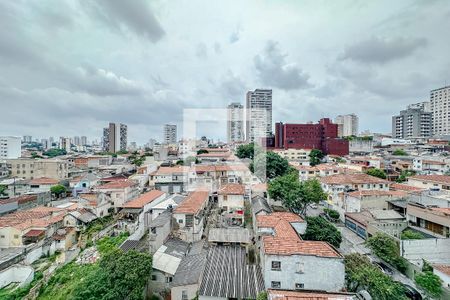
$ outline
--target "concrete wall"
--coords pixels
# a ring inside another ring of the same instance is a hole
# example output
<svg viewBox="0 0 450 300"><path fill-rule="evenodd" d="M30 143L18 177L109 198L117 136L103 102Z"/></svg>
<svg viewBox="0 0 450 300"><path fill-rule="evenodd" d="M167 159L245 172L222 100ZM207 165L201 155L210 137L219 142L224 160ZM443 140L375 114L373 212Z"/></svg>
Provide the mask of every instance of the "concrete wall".
<svg viewBox="0 0 450 300"><path fill-rule="evenodd" d="M450 239L422 239L420 240L404 240L400 241L400 252L403 257L408 260L413 261L422 261L422 259L432 262L446 261L450 260Z"/></svg>
<svg viewBox="0 0 450 300"><path fill-rule="evenodd" d="M43 254L43 250L42 246L41 246L31 250L27 254L24 261L26 264L30 264L34 262L39 259L42 255Z"/></svg>
<svg viewBox="0 0 450 300"><path fill-rule="evenodd" d="M443 282L442 283L443 286L449 288L450 286L450 276L436 269L433 269L433 273L440 277Z"/></svg>
<svg viewBox="0 0 450 300"><path fill-rule="evenodd" d="M29 283L33 280L34 276L34 270L32 267L20 265L14 265L0 272L0 289L12 283L19 283L19 288Z"/></svg>
<svg viewBox="0 0 450 300"><path fill-rule="evenodd" d="M281 281L281 289L295 290L295 283L300 283L304 284L304 289L332 291L338 291L344 288L345 284L345 268L343 258L328 258L303 255L291 255L287 256L273 255L265 255L262 266L264 274L265 289L270 289L272 281ZM281 271L277 271L271 270L272 261L281 261ZM302 272L299 272L298 263L302 264Z"/></svg>

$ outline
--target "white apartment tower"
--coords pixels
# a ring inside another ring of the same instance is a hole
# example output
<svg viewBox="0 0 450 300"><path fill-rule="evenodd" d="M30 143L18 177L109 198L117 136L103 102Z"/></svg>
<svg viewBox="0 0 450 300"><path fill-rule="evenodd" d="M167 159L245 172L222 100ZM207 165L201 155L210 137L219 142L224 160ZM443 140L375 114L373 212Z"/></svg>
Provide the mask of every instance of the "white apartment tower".
<svg viewBox="0 0 450 300"><path fill-rule="evenodd" d="M247 92L246 99L246 138L248 142L261 142L261 138L267 137L272 134L272 89L256 89L255 91L251 91Z"/></svg>
<svg viewBox="0 0 450 300"><path fill-rule="evenodd" d="M232 103L228 105L227 114L227 139L228 143L240 142L244 141L244 112L243 114L244 109L242 104L238 103Z"/></svg>
<svg viewBox="0 0 450 300"><path fill-rule="evenodd" d="M11 136L0 136L0 159L13 159L21 157L21 137Z"/></svg>
<svg viewBox="0 0 450 300"><path fill-rule="evenodd" d="M60 137L59 144L59 149L62 149L66 151L66 153L69 153L71 150L71 139L67 137Z"/></svg>
<svg viewBox="0 0 450 300"><path fill-rule="evenodd" d="M163 142L166 144L173 144L177 143L177 125L171 124L165 124L163 130Z"/></svg>
<svg viewBox="0 0 450 300"><path fill-rule="evenodd" d="M338 115L335 120L335 122L338 126L338 137L356 136L358 135L359 127L359 119L357 115L353 114L349 114L345 115Z"/></svg>
<svg viewBox="0 0 450 300"><path fill-rule="evenodd" d="M121 151L126 151L127 147L127 125L119 123L109 123L109 127L103 128L103 150L111 153L115 153Z"/></svg>
<svg viewBox="0 0 450 300"><path fill-rule="evenodd" d="M430 107L432 114L432 120L433 136L450 136L450 86L446 86L441 88L430 91Z"/></svg>

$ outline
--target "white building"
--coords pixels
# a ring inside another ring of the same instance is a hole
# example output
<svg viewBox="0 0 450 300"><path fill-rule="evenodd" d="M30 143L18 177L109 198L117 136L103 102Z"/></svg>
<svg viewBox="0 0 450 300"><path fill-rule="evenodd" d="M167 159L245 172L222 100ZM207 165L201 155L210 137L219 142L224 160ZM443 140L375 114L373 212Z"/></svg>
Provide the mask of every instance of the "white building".
<svg viewBox="0 0 450 300"><path fill-rule="evenodd" d="M359 119L355 114L348 114L346 115L338 115L335 120L335 122L338 126L338 137L354 136L358 135Z"/></svg>
<svg viewBox="0 0 450 300"><path fill-rule="evenodd" d="M228 105L227 116L227 139L228 143L240 142L244 140L244 128L243 105L239 103L232 103Z"/></svg>
<svg viewBox="0 0 450 300"><path fill-rule="evenodd" d="M450 86L446 86L441 88L430 91L430 100L432 116L433 136L443 136L450 135L450 119L449 115L450 111Z"/></svg>
<svg viewBox="0 0 450 300"><path fill-rule="evenodd" d="M70 138L64 137L60 137L59 144L59 148L65 150L67 153L70 152L71 148L71 143Z"/></svg>
<svg viewBox="0 0 450 300"><path fill-rule="evenodd" d="M177 143L177 125L170 124L166 124L164 125L163 134L163 142L166 144L173 144Z"/></svg>
<svg viewBox="0 0 450 300"><path fill-rule="evenodd" d="M260 89L256 89L255 91L251 91L247 92L246 101L246 137L247 141L252 142L260 142L261 138L269 136L272 132L272 90Z"/></svg>
<svg viewBox="0 0 450 300"><path fill-rule="evenodd" d="M21 137L11 136L0 136L0 159L10 159L19 158L21 155Z"/></svg>

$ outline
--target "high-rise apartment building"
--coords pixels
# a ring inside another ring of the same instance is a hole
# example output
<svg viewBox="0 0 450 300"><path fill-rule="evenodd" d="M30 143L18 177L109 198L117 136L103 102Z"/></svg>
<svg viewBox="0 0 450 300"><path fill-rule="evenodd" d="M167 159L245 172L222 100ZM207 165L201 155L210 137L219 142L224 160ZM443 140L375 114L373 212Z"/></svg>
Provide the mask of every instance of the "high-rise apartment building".
<svg viewBox="0 0 450 300"><path fill-rule="evenodd" d="M255 91L251 91L247 92L246 99L246 138L248 142L261 142L261 139L268 137L272 134L272 90L266 89L256 89Z"/></svg>
<svg viewBox="0 0 450 300"><path fill-rule="evenodd" d="M163 142L166 144L173 144L177 143L177 125L171 124L165 124L163 130Z"/></svg>
<svg viewBox="0 0 450 300"><path fill-rule="evenodd" d="M32 141L32 136L26 135L24 136L23 137L23 142L26 143L31 143Z"/></svg>
<svg viewBox="0 0 450 300"><path fill-rule="evenodd" d="M0 159L12 159L21 157L21 137L11 136L0 136Z"/></svg>
<svg viewBox="0 0 450 300"><path fill-rule="evenodd" d="M434 136L450 136L450 86L446 86L441 88L430 91L430 107L432 115L432 131Z"/></svg>
<svg viewBox="0 0 450 300"><path fill-rule="evenodd" d="M81 136L81 144L82 146L86 146L88 144L87 139L87 137L85 136Z"/></svg>
<svg viewBox="0 0 450 300"><path fill-rule="evenodd" d="M432 114L429 110L430 104L429 102L422 102L420 103L412 104L408 106L406 110L400 111L400 114L392 117L392 137L399 139L416 139L427 138L432 135Z"/></svg>
<svg viewBox="0 0 450 300"><path fill-rule="evenodd" d="M338 126L338 137L356 136L358 135L359 127L359 119L357 115L353 114L347 114L345 115L338 115L335 120L335 124L339 125Z"/></svg>
<svg viewBox="0 0 450 300"><path fill-rule="evenodd" d="M238 103L232 103L228 105L227 114L227 139L228 143L238 142L242 142L244 139L244 109L242 104Z"/></svg>
<svg viewBox="0 0 450 300"><path fill-rule="evenodd" d="M103 150L108 152L115 153L121 151L126 151L127 147L127 125L119 123L109 123L109 127L103 128Z"/></svg>
<svg viewBox="0 0 450 300"><path fill-rule="evenodd" d="M81 140L79 136L75 136L73 139L73 144L77 146L80 146L81 144Z"/></svg>
<svg viewBox="0 0 450 300"><path fill-rule="evenodd" d="M66 151L67 153L71 151L71 143L70 138L66 137L60 137L59 144L59 149L62 149Z"/></svg>
<svg viewBox="0 0 450 300"><path fill-rule="evenodd" d="M50 149L49 140L47 139L41 139L41 142L43 150L47 150Z"/></svg>

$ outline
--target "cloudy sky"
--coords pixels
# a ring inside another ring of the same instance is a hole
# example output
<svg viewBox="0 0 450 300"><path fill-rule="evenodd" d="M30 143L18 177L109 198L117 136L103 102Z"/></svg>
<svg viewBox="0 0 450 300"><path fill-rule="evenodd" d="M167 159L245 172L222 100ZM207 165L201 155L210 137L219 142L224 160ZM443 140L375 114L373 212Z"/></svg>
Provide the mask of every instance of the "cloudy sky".
<svg viewBox="0 0 450 300"><path fill-rule="evenodd" d="M450 1L279 1L194 1L138 1L107 0L39 1L0 1L0 135L31 135L35 137L87 135L89 139L100 138L104 126L110 121L127 123L129 130L129 140L143 144L150 138L161 138L163 123L182 123L183 108L224 108L230 102L244 102L246 91L258 88L273 88L274 121L316 121L322 117L334 117L338 114L355 113L360 116L360 129L389 133L391 117L407 104L427 100L430 90L450 83L450 43L447 35L450 24ZM225 139L225 129L217 126L203 126L199 134Z"/></svg>

